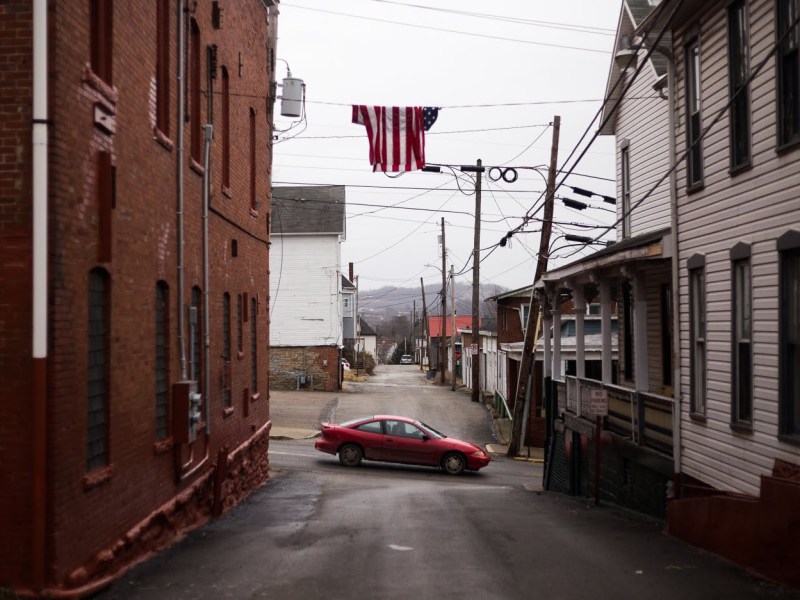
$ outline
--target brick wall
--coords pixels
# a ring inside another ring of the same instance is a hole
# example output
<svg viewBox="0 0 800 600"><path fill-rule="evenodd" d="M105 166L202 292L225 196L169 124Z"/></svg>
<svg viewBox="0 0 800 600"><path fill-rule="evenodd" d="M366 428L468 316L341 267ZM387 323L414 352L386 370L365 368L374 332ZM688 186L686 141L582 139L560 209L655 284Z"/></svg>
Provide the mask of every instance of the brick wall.
<svg viewBox="0 0 800 600"><path fill-rule="evenodd" d="M316 347L272 347L270 354L270 382L272 389L291 390L297 389L298 383L298 375L304 375L307 382L301 385L301 389L312 389L316 391L337 391L340 386L340 356L338 348L334 346L318 346Z"/></svg>
<svg viewBox="0 0 800 600"><path fill-rule="evenodd" d="M0 481L4 491L0 496L0 526L3 542L0 546L0 588L5 582L25 580L31 577L30 565L32 532L31 497L32 470L30 441L32 416L30 403L32 370L31 319L32 294L31 273L32 240L31 235L31 170L32 68L32 12L30 0L10 0L0 4L0 177L0 373L3 383L0 393Z"/></svg>
<svg viewBox="0 0 800 600"><path fill-rule="evenodd" d="M155 289L160 280L169 286L169 383L181 379L178 322L190 301L192 286L204 287L202 252L202 169L190 162L191 135L187 127L184 159L184 308L178 305L178 253L176 191L177 18L174 3L170 3L170 135L156 131L153 101L156 70L156 3L113 3L113 79L109 86L90 70L90 3L59 0L49 2L50 144L50 222L48 402L48 585L55 588L85 585L122 567L119 560L98 561L97 556L118 556L113 549L155 513L177 511L173 520L185 528L205 520L204 512L174 501L199 485L214 467L218 449L260 448L247 463L248 475L226 484L228 507L266 479L268 440L254 437L269 425L268 234L271 123L266 96L270 87L268 43L274 43L276 22L260 0L222 1L222 28L212 28L211 0L199 0L191 14L200 30L201 122L209 120L206 70L206 45L217 44L219 65L229 67L231 95L231 187L223 194L220 188L221 168L220 102L215 101L212 119L217 130L211 151L211 210L209 216L209 314L210 374L208 436L201 431L190 466L199 470L176 485L176 461L188 460L190 450L155 438ZM4 489L0 510L15 528L3 528L15 541L0 548L0 584L23 588L30 583L30 552L27 548L29 492L30 416L25 410L30 390L30 250L29 95L30 59L30 0L0 4L1 59L16 51L24 58L0 70L0 166L0 218L2 285L13 284L18 293L5 295L0 350L4 369L14 369L15 377L5 378L4 389L20 402L2 402L0 475ZM109 468L87 474L87 354L88 272L102 267L110 281L108 407ZM234 300L231 324L234 342L229 381L234 406L223 407L222 297L227 291ZM98 152L109 152L115 171L115 191L108 224L103 223L98 174ZM256 113L256 210L252 210L250 194L249 109ZM237 348L235 300L240 294L248 298L240 353ZM255 320L257 390L252 384L251 326ZM19 29L16 46L5 43L10 28ZM104 125L94 123L97 110L105 114ZM104 237L110 239L106 255L99 250Z"/></svg>

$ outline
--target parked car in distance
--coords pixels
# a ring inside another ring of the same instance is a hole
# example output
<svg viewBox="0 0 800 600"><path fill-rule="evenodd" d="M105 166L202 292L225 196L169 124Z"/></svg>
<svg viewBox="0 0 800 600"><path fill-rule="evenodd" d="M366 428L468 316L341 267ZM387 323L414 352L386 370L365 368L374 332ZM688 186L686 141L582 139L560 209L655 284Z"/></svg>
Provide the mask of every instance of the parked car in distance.
<svg viewBox="0 0 800 600"><path fill-rule="evenodd" d="M411 364L413 363L413 359L411 355L402 355L400 359L400 364Z"/></svg>
<svg viewBox="0 0 800 600"><path fill-rule="evenodd" d="M488 465L491 459L480 446L455 438L448 437L422 422L408 417L384 415L359 418L339 424L321 423L321 436L315 441L315 448L319 451L338 456L342 465L354 467L360 464L363 460L399 463L437 467L450 474L460 474L465 470L476 471Z"/></svg>
<svg viewBox="0 0 800 600"><path fill-rule="evenodd" d="M344 370L348 370L350 369L350 365L348 360L346 358L342 358L342 366Z"/></svg>

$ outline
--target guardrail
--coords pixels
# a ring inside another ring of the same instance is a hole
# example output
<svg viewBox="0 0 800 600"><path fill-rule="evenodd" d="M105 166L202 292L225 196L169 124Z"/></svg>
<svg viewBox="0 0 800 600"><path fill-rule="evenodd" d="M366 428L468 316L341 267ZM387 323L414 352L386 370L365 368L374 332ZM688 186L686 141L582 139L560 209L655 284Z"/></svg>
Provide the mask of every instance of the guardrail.
<svg viewBox="0 0 800 600"><path fill-rule="evenodd" d="M589 410L591 389L606 389L608 400L608 416L604 418L604 429L611 431L637 444L651 449L668 456L672 456L673 440L673 418L674 402L671 398L600 382L595 380L566 375L564 381L555 381L559 412L567 411L577 416L593 420Z"/></svg>
<svg viewBox="0 0 800 600"><path fill-rule="evenodd" d="M505 398L499 391L495 391L494 395L493 406L495 414L496 415L501 418L508 418L514 420L510 410Z"/></svg>

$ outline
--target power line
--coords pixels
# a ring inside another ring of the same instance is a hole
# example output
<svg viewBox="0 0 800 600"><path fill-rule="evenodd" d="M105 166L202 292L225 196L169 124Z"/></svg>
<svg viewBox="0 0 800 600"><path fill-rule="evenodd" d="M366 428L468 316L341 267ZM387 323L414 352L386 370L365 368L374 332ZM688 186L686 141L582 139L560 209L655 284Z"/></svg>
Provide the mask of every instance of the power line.
<svg viewBox="0 0 800 600"><path fill-rule="evenodd" d="M449 9L404 3L391 0L370 0L375 2L415 8L453 14L473 17L491 20L497 20L505 22L571 31L583 33L606 35L615 35L615 30L607 28L577 25L565 23L542 21L527 19L523 19L516 17L510 17Z"/></svg>
<svg viewBox="0 0 800 600"><path fill-rule="evenodd" d="M419 29L457 34L480 38L489 39L562 49L581 51L610 55L610 49L606 50L541 42L476 33L455 30L423 25L405 23L391 20L340 12L302 6L290 3L282 2L280 6L295 8L328 14L396 25Z"/></svg>

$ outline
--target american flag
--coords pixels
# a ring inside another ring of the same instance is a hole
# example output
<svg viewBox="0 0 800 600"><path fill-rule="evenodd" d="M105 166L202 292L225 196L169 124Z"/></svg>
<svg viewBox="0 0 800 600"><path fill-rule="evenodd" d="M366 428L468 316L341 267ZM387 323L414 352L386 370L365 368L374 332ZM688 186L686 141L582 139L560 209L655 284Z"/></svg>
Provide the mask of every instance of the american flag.
<svg viewBox="0 0 800 600"><path fill-rule="evenodd" d="M352 122L366 127L369 144L369 159L374 171L392 172L407 171L424 168L425 164L425 132L431 127L438 117L438 108L430 107L384 107L360 105L352 105Z"/></svg>

